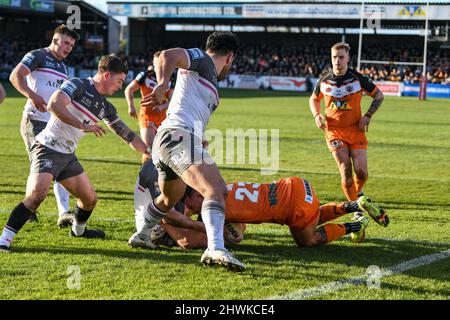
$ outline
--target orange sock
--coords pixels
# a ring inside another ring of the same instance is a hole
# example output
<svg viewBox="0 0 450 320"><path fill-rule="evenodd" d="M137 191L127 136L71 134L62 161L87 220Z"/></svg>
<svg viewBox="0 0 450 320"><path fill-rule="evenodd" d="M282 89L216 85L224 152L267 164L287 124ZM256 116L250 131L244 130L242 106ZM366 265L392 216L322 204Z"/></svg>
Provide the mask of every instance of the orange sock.
<svg viewBox="0 0 450 320"><path fill-rule="evenodd" d="M327 224L323 226L320 228L324 228L327 238L327 243L329 243L338 239L339 239L345 235L346 235L346 227L342 224Z"/></svg>
<svg viewBox="0 0 450 320"><path fill-rule="evenodd" d="M320 214L319 225L323 224L324 223L338 218L348 213L343 209L343 203L329 203L324 205L320 206L319 210Z"/></svg>
<svg viewBox="0 0 450 320"><path fill-rule="evenodd" d="M350 187L346 187L348 186L343 182L341 182L341 185L345 195L349 201L352 201L357 200L358 196L357 197L357 192L356 188L355 183L352 183Z"/></svg>
<svg viewBox="0 0 450 320"><path fill-rule="evenodd" d="M366 178L366 180L362 180L358 179L357 175L355 178L356 178L355 181L355 186L358 194L361 191L364 185L367 180Z"/></svg>

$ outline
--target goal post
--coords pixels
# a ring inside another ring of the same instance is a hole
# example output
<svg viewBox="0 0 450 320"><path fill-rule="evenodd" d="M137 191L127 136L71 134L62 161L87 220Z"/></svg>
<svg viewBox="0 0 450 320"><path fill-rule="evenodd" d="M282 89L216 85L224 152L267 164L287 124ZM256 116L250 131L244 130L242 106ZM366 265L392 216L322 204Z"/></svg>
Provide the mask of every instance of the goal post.
<svg viewBox="0 0 450 320"><path fill-rule="evenodd" d="M361 3L360 16L360 24L358 44L358 48L357 67L358 71L361 71L361 64L384 65L396 65L417 66L421 66L422 70L420 79L419 92L419 100L425 100L426 98L427 78L426 74L428 46L428 41L429 25L428 21L429 17L429 1L426 2L425 22L424 31L424 44L422 62L395 61L377 60L366 60L362 59L363 38L364 22L365 18L368 20L365 16L365 1L363 0Z"/></svg>

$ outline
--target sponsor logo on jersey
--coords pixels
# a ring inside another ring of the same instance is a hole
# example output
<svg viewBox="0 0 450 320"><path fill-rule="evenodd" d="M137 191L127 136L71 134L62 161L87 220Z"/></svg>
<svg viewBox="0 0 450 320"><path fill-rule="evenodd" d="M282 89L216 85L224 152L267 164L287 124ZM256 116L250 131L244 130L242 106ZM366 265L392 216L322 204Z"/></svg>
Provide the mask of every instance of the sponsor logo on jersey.
<svg viewBox="0 0 450 320"><path fill-rule="evenodd" d="M305 191L305 202L312 204L313 202L313 196L312 189L308 181L304 180L303 180Z"/></svg>
<svg viewBox="0 0 450 320"><path fill-rule="evenodd" d="M340 88L336 88L335 91L335 96L337 97L341 97L343 94L344 93L342 89Z"/></svg>
<svg viewBox="0 0 450 320"><path fill-rule="evenodd" d="M50 87L56 88L60 88L61 84L65 81L64 80L60 80L54 81L48 80L50 81L47 81L46 85Z"/></svg>
<svg viewBox="0 0 450 320"><path fill-rule="evenodd" d="M85 104L88 107L90 107L92 103L92 101L88 98L84 96L83 96L81 100L81 103Z"/></svg>
<svg viewBox="0 0 450 320"><path fill-rule="evenodd" d="M203 52L199 49L198 48L194 48L192 49L188 49L188 51L190 55L192 60L195 60L203 58L204 56Z"/></svg>
<svg viewBox="0 0 450 320"><path fill-rule="evenodd" d="M75 84L74 84L71 82L67 81L61 85L60 89L71 96L75 92L77 88Z"/></svg>
<svg viewBox="0 0 450 320"><path fill-rule="evenodd" d="M329 108L333 110L352 110L352 109L350 105L347 101L334 101L330 104Z"/></svg>
<svg viewBox="0 0 450 320"><path fill-rule="evenodd" d="M34 54L30 53L26 54L22 61L24 63L28 65L29 65L33 62L36 57Z"/></svg>
<svg viewBox="0 0 450 320"><path fill-rule="evenodd" d="M106 108L102 107L99 112L98 117L99 119L103 119L105 115L105 109ZM97 105L97 102L96 103Z"/></svg>

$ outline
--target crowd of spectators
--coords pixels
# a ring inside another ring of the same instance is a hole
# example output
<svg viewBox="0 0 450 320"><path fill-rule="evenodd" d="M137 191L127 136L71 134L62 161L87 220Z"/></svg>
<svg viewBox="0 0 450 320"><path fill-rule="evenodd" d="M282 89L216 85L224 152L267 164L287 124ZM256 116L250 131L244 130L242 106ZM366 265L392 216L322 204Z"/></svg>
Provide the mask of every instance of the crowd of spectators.
<svg viewBox="0 0 450 320"><path fill-rule="evenodd" d="M273 45L268 44L256 45L242 45L233 65L232 72L240 74L306 77L317 77L331 68L329 46L316 43L297 45ZM393 46L383 46L382 50L377 46L369 46L364 47L362 59L366 60L389 61L384 64L362 64L361 72L367 75L373 80L402 81L414 83L419 81L422 70L421 66L399 65L391 63L393 61L422 62L422 52L420 48L397 48ZM30 41L19 37L15 39L0 39L0 70L11 70L27 52L33 49L45 46L47 44ZM427 78L430 83L450 84L450 50L443 50L432 48L428 51L427 64ZM79 45L73 51L66 62L68 66L84 69L95 69L100 56L96 51ZM138 71L144 70L151 59L152 53L163 48L161 47L153 47L144 52L127 56L123 53L119 53L122 59L126 60L131 70ZM356 67L357 60L356 53L352 52L350 66ZM196 44L174 44L165 47L178 46L192 47Z"/></svg>

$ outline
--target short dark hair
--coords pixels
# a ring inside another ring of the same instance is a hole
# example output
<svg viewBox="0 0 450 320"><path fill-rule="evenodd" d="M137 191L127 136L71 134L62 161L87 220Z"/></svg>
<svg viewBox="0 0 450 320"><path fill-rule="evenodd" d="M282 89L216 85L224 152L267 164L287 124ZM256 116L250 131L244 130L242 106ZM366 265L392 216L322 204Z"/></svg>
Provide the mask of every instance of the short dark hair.
<svg viewBox="0 0 450 320"><path fill-rule="evenodd" d="M57 34L67 35L68 36L76 40L77 42L80 38L80 36L77 32L63 24L60 24L54 31L54 35Z"/></svg>
<svg viewBox="0 0 450 320"><path fill-rule="evenodd" d="M116 74L123 73L127 75L128 73L128 68L127 64L120 59L120 58L113 54L103 56L100 60L98 64L98 71L102 73L107 72L115 73Z"/></svg>
<svg viewBox="0 0 450 320"><path fill-rule="evenodd" d="M222 55L226 55L231 52L235 54L239 47L239 41L237 35L231 32L218 32L216 31L209 35L207 39L206 46L206 50L210 50L212 52Z"/></svg>

